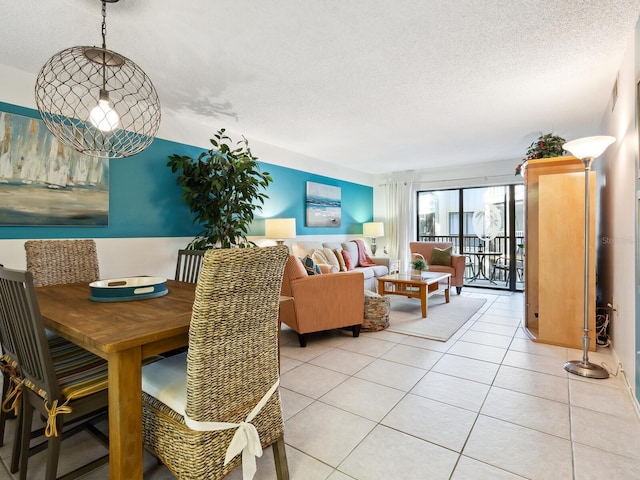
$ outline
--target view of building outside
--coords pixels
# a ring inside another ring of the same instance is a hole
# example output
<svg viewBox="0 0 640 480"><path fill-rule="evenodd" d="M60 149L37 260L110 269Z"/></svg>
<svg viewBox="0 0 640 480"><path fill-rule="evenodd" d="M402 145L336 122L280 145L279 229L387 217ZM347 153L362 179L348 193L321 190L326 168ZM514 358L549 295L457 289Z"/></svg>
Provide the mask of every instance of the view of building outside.
<svg viewBox="0 0 640 480"><path fill-rule="evenodd" d="M515 277L515 290L523 289L524 273L524 185L516 185L428 191L418 192L418 241L429 241L452 242L454 246L454 252L467 255L467 268L465 274L465 284L469 285L511 288L511 276ZM515 213L513 223L509 217L509 202L514 202Z"/></svg>

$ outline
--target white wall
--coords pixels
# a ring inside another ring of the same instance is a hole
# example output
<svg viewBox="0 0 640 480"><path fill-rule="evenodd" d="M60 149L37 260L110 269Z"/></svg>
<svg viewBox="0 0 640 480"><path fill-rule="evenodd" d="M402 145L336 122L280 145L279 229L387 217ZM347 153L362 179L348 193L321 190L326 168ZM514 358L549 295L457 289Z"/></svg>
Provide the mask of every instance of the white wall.
<svg viewBox="0 0 640 480"><path fill-rule="evenodd" d="M631 36L619 71L618 98L614 109L611 101L604 115L602 132L593 133L615 136L617 140L594 165L599 176L599 184L603 186L600 191L600 230L598 250L598 279L602 289L603 301L612 303L617 309L611 321L612 342L614 351L631 387L634 388L636 372L636 349L635 340L638 321L635 315L636 283L634 263L637 221L636 216L636 196L638 152L638 133L636 125L636 115L637 101L636 84L640 76L639 68L636 64L635 57L640 44L640 21L636 27L635 35Z"/></svg>
<svg viewBox="0 0 640 480"><path fill-rule="evenodd" d="M522 159L514 159L480 163L463 166L449 167L445 166L441 168L398 172L387 175L378 175L374 177L374 221L384 221L386 214L386 205L384 185L396 182L405 182L411 185L412 198L411 203L411 209L408 213L410 220L409 224L410 230L408 238L415 239L417 234L416 229L417 208L416 201L416 192L420 190L430 190L467 187L483 187L496 185L523 184L523 177L515 175L515 169ZM380 238L377 242L380 247L391 242L389 238Z"/></svg>
<svg viewBox="0 0 640 480"><path fill-rule="evenodd" d="M100 279L107 279L145 275L174 279L178 249L184 248L193 239L189 237L154 237L152 238L95 238L100 271ZM22 270L26 269L26 260L24 246L25 240L0 240L0 263L9 268ZM285 241L285 245L290 246L295 242L340 242L362 237L357 235L306 235ZM259 246L275 245L274 241L258 237L247 237ZM364 240L369 249L369 239Z"/></svg>

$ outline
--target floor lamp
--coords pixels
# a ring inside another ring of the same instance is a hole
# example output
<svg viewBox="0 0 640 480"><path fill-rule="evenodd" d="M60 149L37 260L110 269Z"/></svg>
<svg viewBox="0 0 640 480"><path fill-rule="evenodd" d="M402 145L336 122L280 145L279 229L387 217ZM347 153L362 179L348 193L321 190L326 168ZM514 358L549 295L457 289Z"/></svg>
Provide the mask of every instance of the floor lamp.
<svg viewBox="0 0 640 480"><path fill-rule="evenodd" d="M584 250L584 290L583 329L582 344L583 356L582 360L576 360L565 362L564 367L568 372L585 377L597 379L604 379L609 377L608 371L600 366L589 362L588 353L590 344L589 331L589 316L590 242L589 226L590 208L590 173L593 160L601 155L609 145L615 142L615 138L608 136L595 136L578 139L563 144L563 149L580 159L584 163L585 169Z"/></svg>

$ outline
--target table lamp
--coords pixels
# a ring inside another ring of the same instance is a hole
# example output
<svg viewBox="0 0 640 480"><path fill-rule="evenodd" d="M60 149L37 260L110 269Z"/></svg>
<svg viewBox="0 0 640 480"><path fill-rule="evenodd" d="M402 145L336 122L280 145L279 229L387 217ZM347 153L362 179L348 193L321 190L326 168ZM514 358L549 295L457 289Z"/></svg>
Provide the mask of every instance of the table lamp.
<svg viewBox="0 0 640 480"><path fill-rule="evenodd" d="M265 237L276 240L276 244L280 245L284 244L284 239L295 238L296 236L296 223L295 218L273 218L269 219L265 219Z"/></svg>
<svg viewBox="0 0 640 480"><path fill-rule="evenodd" d="M363 224L363 236L371 238L371 250L373 255L375 255L377 249L376 240L377 237L384 237L384 227L383 222L367 222Z"/></svg>
<svg viewBox="0 0 640 480"><path fill-rule="evenodd" d="M609 145L615 142L615 138L610 136L594 136L579 139L568 142L563 145L563 149L580 159L584 163L585 169L584 246L584 299L582 344L583 356L582 360L567 361L564 365L565 370L571 373L585 377L597 379L604 379L609 377L608 371L601 366L589 362L588 353L590 344L589 331L589 312L590 248L589 227L590 205L590 173L593 160L601 155Z"/></svg>

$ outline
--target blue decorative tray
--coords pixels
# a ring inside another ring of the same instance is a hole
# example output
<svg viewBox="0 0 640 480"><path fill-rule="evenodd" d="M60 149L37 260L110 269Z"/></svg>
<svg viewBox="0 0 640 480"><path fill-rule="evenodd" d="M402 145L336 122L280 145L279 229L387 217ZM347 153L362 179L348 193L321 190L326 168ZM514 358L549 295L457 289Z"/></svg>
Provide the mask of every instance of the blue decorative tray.
<svg viewBox="0 0 640 480"><path fill-rule="evenodd" d="M159 277L129 277L96 281L89 284L91 293L89 299L98 302L119 302L139 300L159 297L167 294L166 279Z"/></svg>

